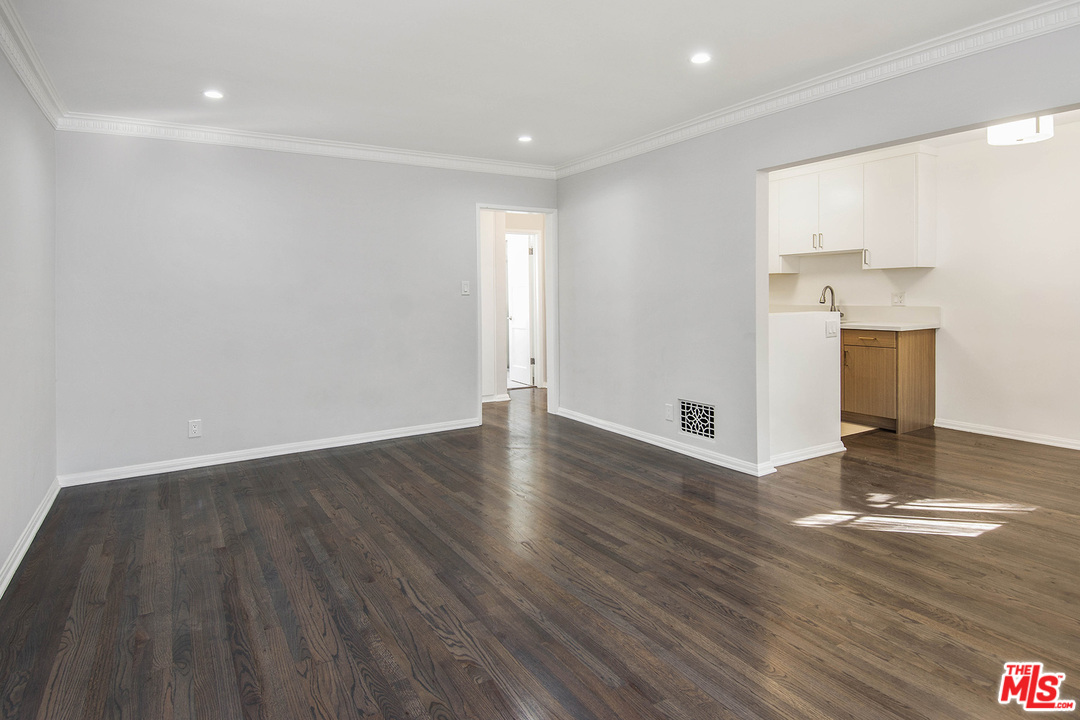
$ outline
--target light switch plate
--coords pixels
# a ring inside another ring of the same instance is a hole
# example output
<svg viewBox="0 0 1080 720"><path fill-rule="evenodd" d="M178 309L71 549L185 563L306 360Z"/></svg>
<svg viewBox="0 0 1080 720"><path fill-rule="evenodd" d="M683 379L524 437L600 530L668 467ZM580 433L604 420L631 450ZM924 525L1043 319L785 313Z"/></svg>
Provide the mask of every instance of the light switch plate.
<svg viewBox="0 0 1080 720"><path fill-rule="evenodd" d="M833 338L838 336L839 330L839 320L826 320L825 333L826 338Z"/></svg>
<svg viewBox="0 0 1080 720"><path fill-rule="evenodd" d="M461 281L461 296L467 296L471 294L470 283L469 281Z"/></svg>

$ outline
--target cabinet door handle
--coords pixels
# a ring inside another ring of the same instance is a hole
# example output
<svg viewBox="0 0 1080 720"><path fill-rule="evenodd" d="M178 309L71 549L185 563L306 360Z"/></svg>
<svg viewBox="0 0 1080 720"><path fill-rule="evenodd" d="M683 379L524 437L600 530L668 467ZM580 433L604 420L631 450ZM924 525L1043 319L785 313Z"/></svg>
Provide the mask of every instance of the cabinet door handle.
<svg viewBox="0 0 1080 720"><path fill-rule="evenodd" d="M812 235L812 245L813 249L817 249L817 234L815 233L813 234Z"/></svg>
<svg viewBox="0 0 1080 720"><path fill-rule="evenodd" d="M863 253L863 262L864 266L869 267L870 265L870 252L868 248L864 248Z"/></svg>
<svg viewBox="0 0 1080 720"><path fill-rule="evenodd" d="M871 341L875 341L877 340L876 336L872 337L859 336L858 339L861 340Z"/></svg>
<svg viewBox="0 0 1080 720"><path fill-rule="evenodd" d="M844 360L843 365L845 368L848 367L848 358L849 352L845 349L843 355Z"/></svg>
<svg viewBox="0 0 1080 720"><path fill-rule="evenodd" d="M823 233L819 233L819 249L823 249L824 247L824 235Z"/></svg>

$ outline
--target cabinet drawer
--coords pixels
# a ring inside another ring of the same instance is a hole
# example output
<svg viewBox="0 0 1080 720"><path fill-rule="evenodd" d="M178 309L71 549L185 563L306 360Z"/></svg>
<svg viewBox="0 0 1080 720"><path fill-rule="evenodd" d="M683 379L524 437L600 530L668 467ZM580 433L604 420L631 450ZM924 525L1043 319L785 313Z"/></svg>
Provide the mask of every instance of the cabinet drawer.
<svg viewBox="0 0 1080 720"><path fill-rule="evenodd" d="M844 329L842 331L842 340L844 345L851 346L874 347L881 347L896 348L896 331L883 331Z"/></svg>

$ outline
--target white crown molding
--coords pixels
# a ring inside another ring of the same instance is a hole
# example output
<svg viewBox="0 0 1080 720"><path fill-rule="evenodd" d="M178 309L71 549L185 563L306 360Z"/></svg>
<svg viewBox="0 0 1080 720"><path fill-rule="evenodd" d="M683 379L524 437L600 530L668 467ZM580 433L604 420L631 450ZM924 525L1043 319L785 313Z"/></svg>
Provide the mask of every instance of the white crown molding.
<svg viewBox="0 0 1080 720"><path fill-rule="evenodd" d="M18 17L8 0L0 0L0 47L22 82L45 116L55 128L59 120L65 113L65 109Z"/></svg>
<svg viewBox="0 0 1080 720"><path fill-rule="evenodd" d="M57 130L115 135L239 147L272 151L456 170L555 180L554 167L398 149L349 143L181 124L78 113L67 113L58 123Z"/></svg>
<svg viewBox="0 0 1080 720"><path fill-rule="evenodd" d="M604 430L649 444L660 447L757 478L777 471L771 462L757 464L693 445L614 423L560 407L554 414Z"/></svg>
<svg viewBox="0 0 1080 720"><path fill-rule="evenodd" d="M944 63L1080 24L1080 3L1076 0L1057 0L983 23L801 83L699 117L558 167L557 178L562 178L623 160L741 123L898 77Z"/></svg>
<svg viewBox="0 0 1080 720"><path fill-rule="evenodd" d="M385 430L331 438L299 442L162 461L84 472L59 475L57 481L59 487L67 487L141 477L230 463L353 445L481 426L480 417L460 420Z"/></svg>
<svg viewBox="0 0 1080 720"><path fill-rule="evenodd" d="M937 65L1080 24L1080 0L1057 0L1002 17L728 107L557 167L545 166L305 138L136 119L67 112L9 1L0 0L0 47L47 118L59 130L107 134L231 146L285 152L544 179L558 179L607 165L757 118L878 83Z"/></svg>

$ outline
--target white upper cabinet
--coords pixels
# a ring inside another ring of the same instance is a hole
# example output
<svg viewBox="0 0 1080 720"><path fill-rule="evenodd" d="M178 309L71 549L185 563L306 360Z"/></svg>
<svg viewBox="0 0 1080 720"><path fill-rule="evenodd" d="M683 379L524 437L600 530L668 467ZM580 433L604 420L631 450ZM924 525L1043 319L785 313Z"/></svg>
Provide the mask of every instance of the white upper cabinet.
<svg viewBox="0 0 1080 720"><path fill-rule="evenodd" d="M933 267L935 263L936 207L936 157L921 146L912 145L887 149L774 172L770 178L769 209L769 268L771 273L798 272L798 257L817 254L861 252L863 269Z"/></svg>
<svg viewBox="0 0 1080 720"><path fill-rule="evenodd" d="M778 235L779 251L780 255L812 253L817 251L817 238L819 214L818 200L819 198L818 175L816 173L779 180L776 184Z"/></svg>
<svg viewBox="0 0 1080 720"><path fill-rule="evenodd" d="M863 183L861 164L777 180L778 226L778 245L780 255L807 254L826 252L846 252L863 249Z"/></svg>
<svg viewBox="0 0 1080 720"><path fill-rule="evenodd" d="M864 201L865 247L863 255L863 269L933 267L935 263L936 205L936 158L921 152L868 162L864 166Z"/></svg>
<svg viewBox="0 0 1080 720"><path fill-rule="evenodd" d="M832 252L860 250L863 246L864 231L863 220L863 169L860 165L819 172L819 251Z"/></svg>

